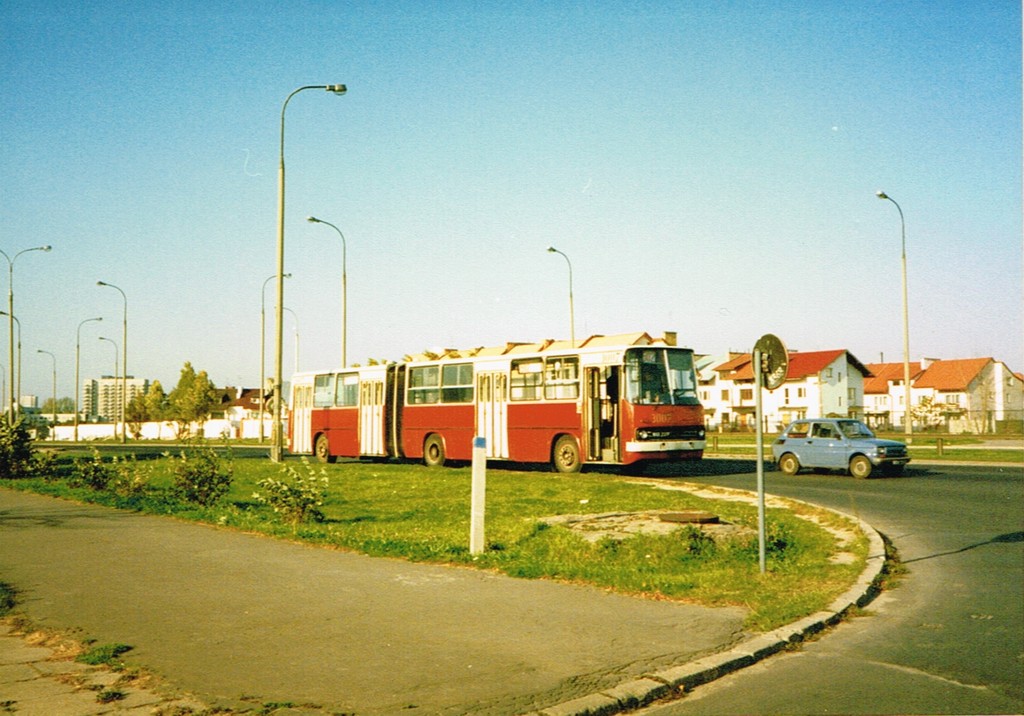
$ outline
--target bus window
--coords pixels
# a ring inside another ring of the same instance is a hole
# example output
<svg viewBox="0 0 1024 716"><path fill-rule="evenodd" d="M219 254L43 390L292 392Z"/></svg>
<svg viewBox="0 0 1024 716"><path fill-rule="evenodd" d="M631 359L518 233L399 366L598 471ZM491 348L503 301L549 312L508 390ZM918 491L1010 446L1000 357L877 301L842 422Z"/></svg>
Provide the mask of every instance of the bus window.
<svg viewBox="0 0 1024 716"><path fill-rule="evenodd" d="M510 397L512 401L529 400L539 400L541 396L541 386L543 382L543 361L538 358L512 361L510 384L511 392Z"/></svg>
<svg viewBox="0 0 1024 716"><path fill-rule="evenodd" d="M408 373L409 377L408 404L430 404L437 403L439 398L439 371L437 365L410 368Z"/></svg>
<svg viewBox="0 0 1024 716"><path fill-rule="evenodd" d="M692 354L686 351L668 351L667 355L668 359L668 377L674 405L700 405L697 392L696 377L694 370Z"/></svg>
<svg viewBox="0 0 1024 716"><path fill-rule="evenodd" d="M332 374L323 374L315 376L313 402L314 408L331 407L334 403L334 380L335 376Z"/></svg>
<svg viewBox="0 0 1024 716"><path fill-rule="evenodd" d="M354 406L358 405L358 374L347 374L338 376L334 404L337 406Z"/></svg>
<svg viewBox="0 0 1024 716"><path fill-rule="evenodd" d="M577 399L579 395L579 357L558 357L556 358L548 358L545 365L544 395L546 399Z"/></svg>
<svg viewBox="0 0 1024 716"><path fill-rule="evenodd" d="M467 363L463 364L444 365L442 369L441 384L441 403L467 403L473 401L473 371L472 364Z"/></svg>
<svg viewBox="0 0 1024 716"><path fill-rule="evenodd" d="M626 357L626 399L635 404L656 404L699 405L696 390L696 379L693 367L692 355L689 351L642 348L628 351Z"/></svg>

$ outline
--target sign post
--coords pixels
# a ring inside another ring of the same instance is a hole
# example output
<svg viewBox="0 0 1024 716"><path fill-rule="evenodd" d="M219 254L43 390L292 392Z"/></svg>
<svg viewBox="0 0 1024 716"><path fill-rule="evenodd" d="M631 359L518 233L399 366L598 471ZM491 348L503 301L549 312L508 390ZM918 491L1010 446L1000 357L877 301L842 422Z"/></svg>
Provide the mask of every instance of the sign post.
<svg viewBox="0 0 1024 716"><path fill-rule="evenodd" d="M758 504L759 562L760 574L766 573L766 534L763 447L763 429L762 386L774 391L784 383L788 372L788 353L782 341L772 334L766 334L759 339L753 350L753 364L756 389L755 397L756 441L756 461Z"/></svg>
<svg viewBox="0 0 1024 716"><path fill-rule="evenodd" d="M475 437L473 442L472 461L471 515L470 550L470 555L478 555L484 552L485 548L484 526L485 518L486 468L486 437Z"/></svg>

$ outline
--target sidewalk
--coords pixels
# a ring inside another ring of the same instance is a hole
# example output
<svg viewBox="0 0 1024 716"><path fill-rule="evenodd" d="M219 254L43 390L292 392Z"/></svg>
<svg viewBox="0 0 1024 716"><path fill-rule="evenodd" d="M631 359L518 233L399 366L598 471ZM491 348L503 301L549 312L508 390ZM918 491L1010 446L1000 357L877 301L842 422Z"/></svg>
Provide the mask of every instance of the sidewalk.
<svg viewBox="0 0 1024 716"><path fill-rule="evenodd" d="M100 705L86 684L114 677L56 660L9 634L0 634L0 709L19 714L202 713L202 706L278 714L492 714L496 715L612 713L696 685L753 662L838 619L845 609L863 598L884 560L877 535L865 577L828 610L787 628L752 638L742 630L743 611L630 598L591 588L536 580L518 580L479 571L372 558L176 521L0 489L0 577L20 589L19 609L42 628L73 628L78 639L133 646L122 658L129 666L139 666L196 699L182 701L141 690L115 702ZM83 687L51 675L66 669L78 671Z"/></svg>

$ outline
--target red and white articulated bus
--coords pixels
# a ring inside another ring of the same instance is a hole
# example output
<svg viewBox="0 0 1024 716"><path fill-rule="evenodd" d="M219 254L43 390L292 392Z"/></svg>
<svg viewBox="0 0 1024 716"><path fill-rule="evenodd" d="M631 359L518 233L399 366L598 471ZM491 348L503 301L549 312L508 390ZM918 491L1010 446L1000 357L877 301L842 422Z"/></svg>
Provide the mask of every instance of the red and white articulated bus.
<svg viewBox="0 0 1024 716"><path fill-rule="evenodd" d="M592 336L574 346L569 341L550 341L413 356L403 362L296 374L292 379L288 445L292 454L313 454L320 462L333 462L337 457L421 459L428 466L441 466L448 460L471 460L474 437L485 437L487 459L521 462L549 462L560 472L578 472L583 464L630 465L639 461L701 459L705 443L703 409L699 402L692 350L676 347L674 333L656 339L645 333L614 336Z"/></svg>

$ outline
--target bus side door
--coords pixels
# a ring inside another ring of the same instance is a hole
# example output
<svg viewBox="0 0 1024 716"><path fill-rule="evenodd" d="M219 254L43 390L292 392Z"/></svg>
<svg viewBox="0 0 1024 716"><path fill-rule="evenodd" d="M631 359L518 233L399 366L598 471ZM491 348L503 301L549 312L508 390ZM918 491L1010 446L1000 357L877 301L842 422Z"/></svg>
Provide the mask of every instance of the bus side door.
<svg viewBox="0 0 1024 716"><path fill-rule="evenodd" d="M360 455L385 455L384 426L384 380L367 380L360 383L359 426Z"/></svg>
<svg viewBox="0 0 1024 716"><path fill-rule="evenodd" d="M506 374L502 372L487 372L477 374L477 436L486 438L486 457L491 458L509 458L508 444L507 405L508 394Z"/></svg>

